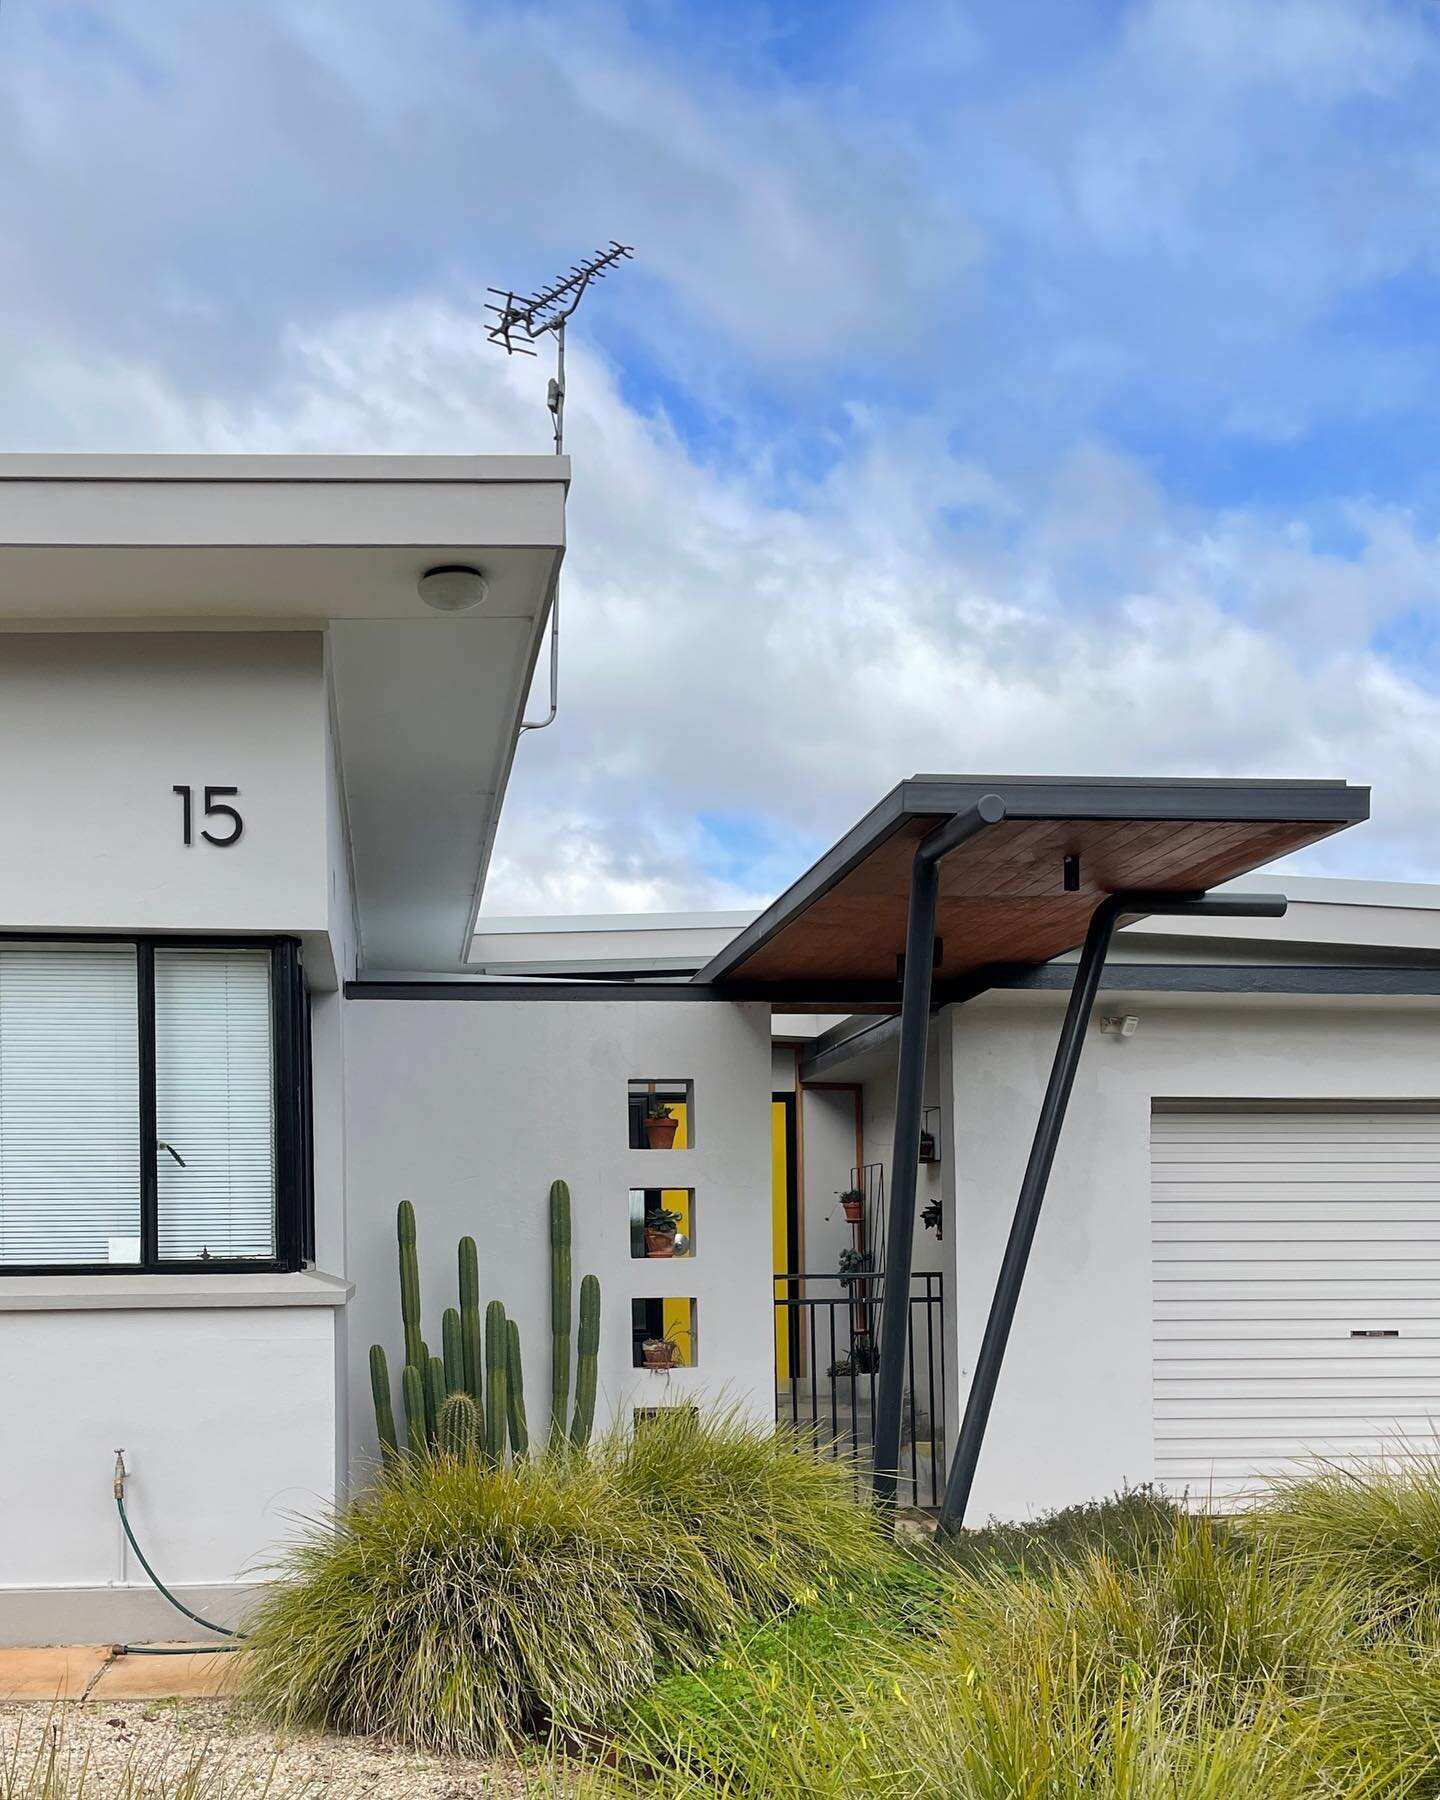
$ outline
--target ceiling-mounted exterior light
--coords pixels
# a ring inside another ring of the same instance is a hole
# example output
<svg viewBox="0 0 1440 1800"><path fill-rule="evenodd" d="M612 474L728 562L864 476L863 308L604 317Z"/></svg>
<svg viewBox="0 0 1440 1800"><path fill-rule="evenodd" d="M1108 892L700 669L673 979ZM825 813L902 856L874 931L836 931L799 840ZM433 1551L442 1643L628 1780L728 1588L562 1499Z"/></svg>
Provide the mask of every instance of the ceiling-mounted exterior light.
<svg viewBox="0 0 1440 1800"><path fill-rule="evenodd" d="M488 594L488 582L479 570L469 565L441 565L426 571L418 578L417 590L422 601L433 610L448 614L463 614L474 610L484 603Z"/></svg>

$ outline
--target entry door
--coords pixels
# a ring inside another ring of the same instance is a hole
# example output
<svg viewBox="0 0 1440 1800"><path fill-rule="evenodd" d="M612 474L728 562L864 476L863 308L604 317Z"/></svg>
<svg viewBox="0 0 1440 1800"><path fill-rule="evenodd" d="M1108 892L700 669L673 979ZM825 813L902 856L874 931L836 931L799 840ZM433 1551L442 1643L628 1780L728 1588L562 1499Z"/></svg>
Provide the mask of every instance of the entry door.
<svg viewBox="0 0 1440 1800"><path fill-rule="evenodd" d="M1152 1235L1155 1469L1157 1481L1200 1500L1238 1496L1268 1473L1293 1471L1310 1457L1363 1461L1403 1444L1431 1451L1440 1417L1440 1109L1255 1107L1157 1110L1152 1119Z"/></svg>

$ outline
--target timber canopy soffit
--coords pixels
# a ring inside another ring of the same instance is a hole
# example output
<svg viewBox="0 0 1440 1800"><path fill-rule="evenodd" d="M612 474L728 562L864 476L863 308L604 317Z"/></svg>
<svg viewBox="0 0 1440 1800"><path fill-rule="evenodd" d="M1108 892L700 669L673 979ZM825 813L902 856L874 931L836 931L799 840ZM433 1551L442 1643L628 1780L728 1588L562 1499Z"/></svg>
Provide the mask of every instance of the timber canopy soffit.
<svg viewBox="0 0 1440 1800"><path fill-rule="evenodd" d="M869 989L880 1006L898 1003L911 870L916 849L931 832L991 795L1003 803L1003 816L941 861L937 917L936 999L983 989L987 969L1040 965L1078 945L1100 901L1121 890L1203 893L1369 817L1369 788L1338 781L1199 781L926 775L900 783L780 898L693 977L696 983L772 998L777 1009L814 1001L830 985L852 1011Z"/></svg>

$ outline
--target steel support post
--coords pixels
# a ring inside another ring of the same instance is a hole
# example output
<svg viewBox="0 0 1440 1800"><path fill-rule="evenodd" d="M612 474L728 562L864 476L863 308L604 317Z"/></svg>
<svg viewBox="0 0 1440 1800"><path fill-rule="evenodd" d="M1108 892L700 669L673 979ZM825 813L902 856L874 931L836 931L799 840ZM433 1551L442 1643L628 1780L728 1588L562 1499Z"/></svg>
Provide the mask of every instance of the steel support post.
<svg viewBox="0 0 1440 1800"><path fill-rule="evenodd" d="M1287 904L1283 895L1139 893L1114 893L1096 907L1084 941L972 1380L939 1518L940 1533L956 1532L963 1524L996 1387L1087 1028L1103 974L1105 958L1118 921L1124 914L1227 917L1282 916Z"/></svg>
<svg viewBox="0 0 1440 1800"><path fill-rule="evenodd" d="M913 1240L940 865L944 856L1005 818L1005 806L997 796L985 795L968 812L957 815L922 839L913 860L908 908L894 1128L880 1325L879 1362L873 1444L874 1493L881 1505L893 1507L899 1461L903 1383L906 1361Z"/></svg>

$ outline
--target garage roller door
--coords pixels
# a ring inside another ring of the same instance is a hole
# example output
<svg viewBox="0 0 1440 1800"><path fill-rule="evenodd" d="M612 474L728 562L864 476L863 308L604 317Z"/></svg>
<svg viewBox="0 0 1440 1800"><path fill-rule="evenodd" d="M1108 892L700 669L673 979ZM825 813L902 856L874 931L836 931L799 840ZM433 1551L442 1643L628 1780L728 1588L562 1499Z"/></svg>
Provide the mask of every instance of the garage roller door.
<svg viewBox="0 0 1440 1800"><path fill-rule="evenodd" d="M1268 1473L1292 1471L1315 1455L1349 1462L1373 1457L1402 1443L1431 1450L1440 1421L1440 1109L1267 1107L1156 1110L1152 1118L1152 1233L1155 1469L1158 1482L1196 1497L1237 1497Z"/></svg>

